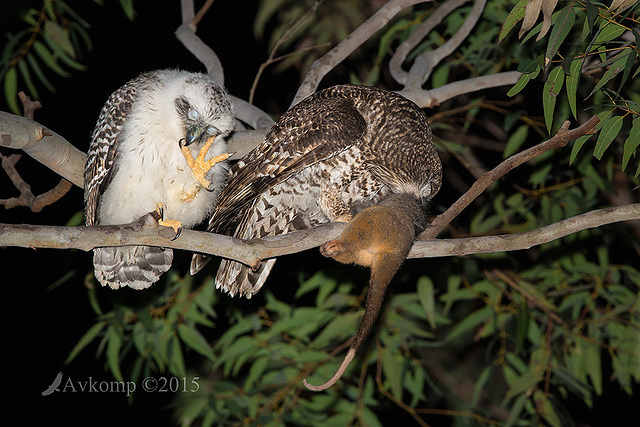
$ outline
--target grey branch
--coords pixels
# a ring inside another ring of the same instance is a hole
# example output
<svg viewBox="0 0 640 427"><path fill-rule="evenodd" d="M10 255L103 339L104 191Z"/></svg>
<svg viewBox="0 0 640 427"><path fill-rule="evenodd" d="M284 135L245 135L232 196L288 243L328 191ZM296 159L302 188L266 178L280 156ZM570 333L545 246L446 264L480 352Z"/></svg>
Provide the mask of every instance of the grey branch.
<svg viewBox="0 0 640 427"><path fill-rule="evenodd" d="M508 251L523 250L556 240L579 231L598 227L608 224L625 221L640 220L640 203L595 210L529 231L502 235L449 239L444 239L428 241L417 241L409 254L408 258L420 258L442 256L455 256Z"/></svg>
<svg viewBox="0 0 640 427"><path fill-rule="evenodd" d="M193 0L181 0L182 25L178 27L175 34L178 39L190 53L191 53L205 66L210 77L222 85L224 85L224 70L221 62L215 52L196 35L197 22L194 21L194 4Z"/></svg>
<svg viewBox="0 0 640 427"><path fill-rule="evenodd" d="M410 37L398 46L392 56L389 63L389 70L393 78L402 85L406 85L408 73L402 67L402 65L412 50L447 16L453 11L465 3L470 0L448 0L439 7L420 25L418 29L413 32Z"/></svg>
<svg viewBox="0 0 640 427"><path fill-rule="evenodd" d="M291 105L293 106L316 91L320 82L326 74L350 55L354 51L365 42L376 32L385 26L397 13L406 8L416 4L426 2L425 0L391 0L386 3L372 16L368 19L336 46L312 64L297 92Z"/></svg>
<svg viewBox="0 0 640 427"><path fill-rule="evenodd" d="M516 83L522 74L517 71L509 71L505 72L471 78L465 80L453 82L437 88L429 90L418 88L408 88L398 91L399 94L411 100L423 108L432 108L445 101L460 95L494 87L506 86L510 86Z"/></svg>
<svg viewBox="0 0 640 427"><path fill-rule="evenodd" d="M149 245L203 253L235 260L253 266L265 259L291 254L314 248L338 237L345 227L345 223L330 223L315 228L262 239L244 240L202 231L184 230L176 240L170 240L173 231L165 227L158 227L152 215L148 214L132 224L117 226L74 227L0 224L0 247L48 248L65 249L75 248L87 251L103 246ZM579 231L622 221L640 220L640 203L591 211L535 230L512 234L426 241L416 241L407 258L426 258L469 255L484 253L522 250L553 241Z"/></svg>
<svg viewBox="0 0 640 427"><path fill-rule="evenodd" d="M419 55L415 60L408 74L406 84L406 88L416 88L421 87L431 74L433 70L443 59L451 54L468 36L480 17L487 0L475 0L474 5L469 15L463 24L449 40L441 46L434 50L425 52Z"/></svg>
<svg viewBox="0 0 640 427"><path fill-rule="evenodd" d="M0 146L16 149L21 149L35 159L74 184L83 187L83 173L86 154L76 148L65 139L56 133L32 120L23 117L0 111Z"/></svg>
<svg viewBox="0 0 640 427"><path fill-rule="evenodd" d="M175 34L179 41L201 62L205 65L208 74L213 79L222 85L224 85L224 73L221 62L215 52L196 35L194 30L189 24L182 24L177 29Z"/></svg>

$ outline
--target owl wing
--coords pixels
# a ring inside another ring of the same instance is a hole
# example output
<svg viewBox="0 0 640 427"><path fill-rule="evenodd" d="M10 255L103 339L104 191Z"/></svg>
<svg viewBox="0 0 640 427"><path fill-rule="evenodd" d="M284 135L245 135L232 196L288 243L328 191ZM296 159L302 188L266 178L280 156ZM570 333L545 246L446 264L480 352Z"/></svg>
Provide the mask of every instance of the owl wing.
<svg viewBox="0 0 640 427"><path fill-rule="evenodd" d="M85 202L85 220L87 227L98 223L98 212L101 194L106 190L117 169L117 148L122 137L121 132L131 110L137 94L136 84L134 80L113 93L103 107L92 135L92 141L88 153L84 172Z"/></svg>
<svg viewBox="0 0 640 427"><path fill-rule="evenodd" d="M267 134L263 142L232 168L230 177L210 220L208 231L221 232L241 220L242 212L251 205L256 196L302 170L316 163L334 156L362 140L367 124L350 99L322 98L316 99L312 96L291 109L281 117Z"/></svg>

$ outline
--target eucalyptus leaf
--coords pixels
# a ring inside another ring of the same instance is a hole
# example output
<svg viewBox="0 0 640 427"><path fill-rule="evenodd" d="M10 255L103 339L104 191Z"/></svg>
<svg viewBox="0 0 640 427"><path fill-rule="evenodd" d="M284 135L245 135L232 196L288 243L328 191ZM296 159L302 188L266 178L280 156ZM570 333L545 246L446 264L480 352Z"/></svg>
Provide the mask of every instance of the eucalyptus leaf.
<svg viewBox="0 0 640 427"><path fill-rule="evenodd" d="M503 154L503 158L506 158L517 152L527 139L529 131L529 126L523 125L519 127L512 133L507 141Z"/></svg>
<svg viewBox="0 0 640 427"><path fill-rule="evenodd" d="M213 361L216 360L214 356L213 351L209 343L199 331L194 327L184 324L179 324L177 330L180 338L187 346L204 356Z"/></svg>
<svg viewBox="0 0 640 427"><path fill-rule="evenodd" d="M601 128L596 143L593 154L599 161L606 150L614 139L619 133L622 128L623 122L623 116L614 116L609 117L601 122Z"/></svg>
<svg viewBox="0 0 640 427"><path fill-rule="evenodd" d="M428 277L424 276L419 279L416 287L418 299L424 311L425 317L432 329L436 329L435 303L434 286L432 280Z"/></svg>
<svg viewBox="0 0 640 427"><path fill-rule="evenodd" d="M543 107L545 122L548 131L551 132L554 119L554 114L557 98L562 88L564 81L564 74L562 71L561 67L555 67L549 74L544 86L542 95Z"/></svg>
<svg viewBox="0 0 640 427"><path fill-rule="evenodd" d="M566 87L568 100L571 111L574 117L577 118L577 94L578 84L580 80L582 66L584 62L584 58L576 58L571 62L568 76L566 78Z"/></svg>
<svg viewBox="0 0 640 427"><path fill-rule="evenodd" d="M502 42L514 27L524 18L525 14L525 8L529 0L520 0L510 11L502 26L499 34L498 43Z"/></svg>
<svg viewBox="0 0 640 427"><path fill-rule="evenodd" d="M75 359L76 356L85 348L98 337L100 333L104 330L107 325L107 322L99 322L91 326L74 346L63 364L68 364Z"/></svg>
<svg viewBox="0 0 640 427"><path fill-rule="evenodd" d="M106 331L106 337L107 341L106 354L107 362L111 372L117 381L124 381L120 366L120 352L122 345L122 338L119 332L115 326L109 326Z"/></svg>
<svg viewBox="0 0 640 427"><path fill-rule="evenodd" d="M30 68L34 73L40 83L48 90L52 93L56 93L56 90L43 71L38 62L34 54L30 53L26 55L26 59L28 63Z"/></svg>
<svg viewBox="0 0 640 427"><path fill-rule="evenodd" d="M46 66L57 74L63 77L68 77L71 75L65 70L57 63L56 59L47 46L43 43L37 40L36 40L33 45L34 50L36 53Z"/></svg>
<svg viewBox="0 0 640 427"><path fill-rule="evenodd" d="M625 65L627 62L627 57L631 54L631 50L627 50L621 54L621 55L605 72L594 88L592 90L588 97L592 96L595 92L599 90L617 76L621 72L624 70Z"/></svg>
<svg viewBox="0 0 640 427"><path fill-rule="evenodd" d="M18 115L21 110L18 104L18 72L15 67L10 67L7 71L4 76L4 85L5 99L11 111Z"/></svg>
<svg viewBox="0 0 640 427"><path fill-rule="evenodd" d="M392 394L398 399L402 399L403 388L402 385L403 371L402 367L403 365L399 359L398 361L399 354L395 353L394 349L385 346L382 350L382 370L385 376L385 380L389 382Z"/></svg>
<svg viewBox="0 0 640 427"><path fill-rule="evenodd" d="M545 56L545 62L547 63L553 59L569 33L570 33L575 21L575 13L573 7L573 3L571 3L561 10L556 19L550 35Z"/></svg>
<svg viewBox="0 0 640 427"><path fill-rule="evenodd" d="M632 156L639 157L637 149L640 144L640 118L634 118L632 123L632 127L629 134L624 143L624 147L622 161L622 170L626 169Z"/></svg>

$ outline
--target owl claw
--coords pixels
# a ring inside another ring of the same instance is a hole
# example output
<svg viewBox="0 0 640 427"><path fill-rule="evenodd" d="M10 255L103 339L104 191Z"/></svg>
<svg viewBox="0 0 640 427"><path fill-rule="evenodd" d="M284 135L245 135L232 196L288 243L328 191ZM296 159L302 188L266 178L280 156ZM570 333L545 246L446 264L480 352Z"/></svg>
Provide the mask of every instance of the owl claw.
<svg viewBox="0 0 640 427"><path fill-rule="evenodd" d="M174 237L170 240L172 241L176 240L181 234L183 227L181 223L180 223L176 230L176 228L174 228L174 230L176 233Z"/></svg>
<svg viewBox="0 0 640 427"><path fill-rule="evenodd" d="M227 153L216 156L208 160L205 160L205 156L213 143L216 137L210 137L200 151L196 159L194 159L189 148L185 145L183 145L183 139L179 140L179 145L184 156L195 177L203 188L209 189L211 184L210 181L205 178L205 175L218 163L228 159L230 157L236 153Z"/></svg>
<svg viewBox="0 0 640 427"><path fill-rule="evenodd" d="M179 220L169 219L164 219L164 210L163 205L160 201L157 205L156 210L160 217L158 221L158 225L165 227L169 227L174 230L175 234L171 239L172 241L177 239L180 235L183 227L182 224Z"/></svg>

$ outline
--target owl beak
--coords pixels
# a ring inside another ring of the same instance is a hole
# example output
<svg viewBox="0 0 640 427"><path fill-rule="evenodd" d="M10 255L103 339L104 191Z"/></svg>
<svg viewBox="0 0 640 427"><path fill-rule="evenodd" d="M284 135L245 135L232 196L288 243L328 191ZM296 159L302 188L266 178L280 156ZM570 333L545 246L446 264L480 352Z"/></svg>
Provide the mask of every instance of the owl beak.
<svg viewBox="0 0 640 427"><path fill-rule="evenodd" d="M204 131L204 129L200 126L196 125L192 125L187 128L187 131L184 140L184 145L188 146L195 142L195 141L199 140Z"/></svg>

